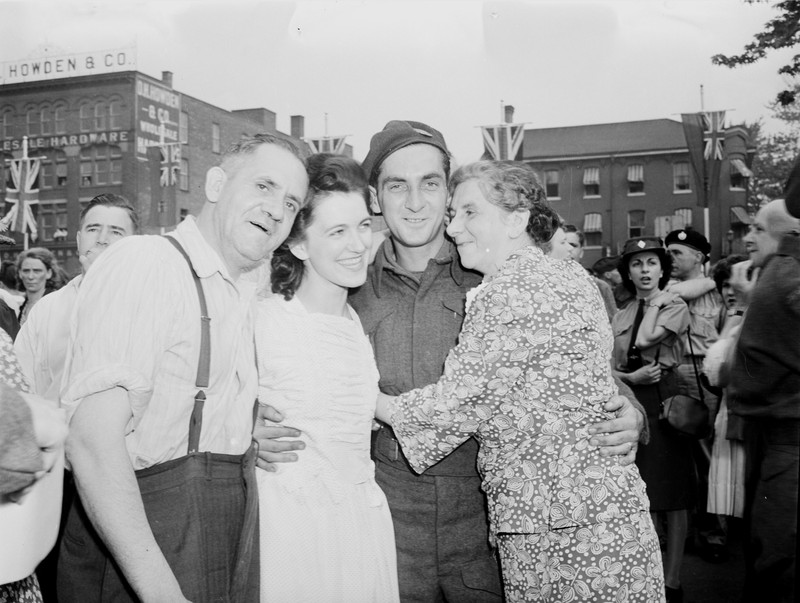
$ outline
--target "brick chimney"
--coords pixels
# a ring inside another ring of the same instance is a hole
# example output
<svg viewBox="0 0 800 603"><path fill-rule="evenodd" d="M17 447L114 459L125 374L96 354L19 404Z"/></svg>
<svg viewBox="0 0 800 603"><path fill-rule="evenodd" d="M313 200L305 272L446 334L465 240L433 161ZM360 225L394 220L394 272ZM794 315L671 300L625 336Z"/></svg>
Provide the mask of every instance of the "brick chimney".
<svg viewBox="0 0 800 603"><path fill-rule="evenodd" d="M162 81L167 87L172 88L173 84L173 72L169 71L162 71Z"/></svg>
<svg viewBox="0 0 800 603"><path fill-rule="evenodd" d="M504 109L505 113L505 123L509 124L513 123L514 113L514 107L511 105L505 105Z"/></svg>
<svg viewBox="0 0 800 603"><path fill-rule="evenodd" d="M234 110L231 112L257 123L260 129L265 132L276 132L276 115L273 111L263 108L253 108L251 109L242 109Z"/></svg>
<svg viewBox="0 0 800 603"><path fill-rule="evenodd" d="M291 128L290 132L292 137L299 139L302 139L304 136L304 116L300 115L292 115L291 118Z"/></svg>

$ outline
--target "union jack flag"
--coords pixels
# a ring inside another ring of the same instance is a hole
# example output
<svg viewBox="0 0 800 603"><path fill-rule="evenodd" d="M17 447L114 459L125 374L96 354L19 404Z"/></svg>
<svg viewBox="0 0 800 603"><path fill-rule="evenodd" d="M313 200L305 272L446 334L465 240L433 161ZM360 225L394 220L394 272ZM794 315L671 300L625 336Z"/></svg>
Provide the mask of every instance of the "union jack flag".
<svg viewBox="0 0 800 603"><path fill-rule="evenodd" d="M169 145L159 145L161 159L160 178L160 185L163 187L173 186L177 184L180 170L181 160L181 149L179 144L171 144Z"/></svg>
<svg viewBox="0 0 800 603"><path fill-rule="evenodd" d="M11 207L6 214L0 221L0 231L9 230L22 233L30 232L32 240L37 240L37 224L31 207L38 204L38 192L37 181L41 165L41 158L30 158L27 154L26 139L23 144L23 154L21 158L8 160L8 170L10 174L10 181L6 190L6 203L10 203Z"/></svg>
<svg viewBox="0 0 800 603"><path fill-rule="evenodd" d="M524 124L503 124L492 126L481 126L486 151L493 160L515 160L524 138Z"/></svg>
<svg viewBox="0 0 800 603"><path fill-rule="evenodd" d="M347 136L327 137L313 138L308 138L304 139L311 147L314 153L326 153L341 154L344 148Z"/></svg>
<svg viewBox="0 0 800 603"><path fill-rule="evenodd" d="M725 120L725 111L703 112L704 132L704 158L707 160L712 159L719 160L723 160L723 144L725 128L724 124Z"/></svg>

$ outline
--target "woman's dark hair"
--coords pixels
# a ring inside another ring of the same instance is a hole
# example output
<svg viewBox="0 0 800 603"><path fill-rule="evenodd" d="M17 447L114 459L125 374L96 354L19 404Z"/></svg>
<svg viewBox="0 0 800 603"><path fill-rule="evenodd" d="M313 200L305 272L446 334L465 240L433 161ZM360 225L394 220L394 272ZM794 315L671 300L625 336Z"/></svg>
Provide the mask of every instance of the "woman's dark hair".
<svg viewBox="0 0 800 603"><path fill-rule="evenodd" d="M3 262L0 266L0 283L10 290L14 291L18 290L17 270L14 262Z"/></svg>
<svg viewBox="0 0 800 603"><path fill-rule="evenodd" d="M663 272L662 276L658 282L658 288L662 289L666 286L670 279L672 264L672 257L663 249L646 249L639 253L653 252L659 257L661 268ZM630 260L638 254L638 253L633 253L625 257L624 255L620 260L617 268L622 280L623 285L630 293L636 294L636 288L630 276L629 269Z"/></svg>
<svg viewBox="0 0 800 603"><path fill-rule="evenodd" d="M721 293L724 282L730 279L733 265L747 260L748 256L741 254L733 254L719 260L715 265L712 271L712 277L715 282L717 291Z"/></svg>
<svg viewBox="0 0 800 603"><path fill-rule="evenodd" d="M477 180L486 199L495 205L511 212L518 210L530 210L530 216L526 231L536 244L541 245L549 241L555 232L561 225L561 220L557 213L549 206L544 189L533 169L523 162L482 160L461 167L454 173L449 186L449 191L451 195L460 184L473 179Z"/></svg>
<svg viewBox="0 0 800 603"><path fill-rule="evenodd" d="M24 286L19 277L21 270L21 266L25 259L35 259L40 261L44 264L45 268L51 271L51 276L47 280L45 284L45 289L50 291L58 289L65 284L63 272L59 268L58 263L53 253L48 249L41 247L34 247L20 253L17 257L16 263L18 286L19 290L24 290Z"/></svg>
<svg viewBox="0 0 800 603"><path fill-rule="evenodd" d="M290 233L285 242L274 251L271 261L271 288L274 293L280 293L287 301L293 297L302 280L304 272L304 263L291 252L290 247L304 238L307 230L313 220L315 210L321 200L335 192L349 193L354 192L362 195L369 211L370 195L366 176L357 162L345 156L321 153L310 156L305 163L309 178L309 190L304 206L299 210Z"/></svg>

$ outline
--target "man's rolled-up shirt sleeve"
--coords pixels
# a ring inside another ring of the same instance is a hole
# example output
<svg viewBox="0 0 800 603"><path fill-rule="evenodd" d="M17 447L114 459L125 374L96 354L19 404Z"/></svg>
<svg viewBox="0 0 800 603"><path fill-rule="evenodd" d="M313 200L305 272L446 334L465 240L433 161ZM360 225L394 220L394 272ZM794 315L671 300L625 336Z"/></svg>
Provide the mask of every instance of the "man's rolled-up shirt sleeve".
<svg viewBox="0 0 800 603"><path fill-rule="evenodd" d="M117 387L127 390L132 416L127 433L136 428L152 397L155 371L174 337L175 314L183 311L176 284L181 277L180 270L187 271L184 260L173 251L179 262L173 262L164 247L171 245L159 236L137 236L118 242L95 261L81 284L72 319L69 350L62 385L62 403L70 419L84 398Z"/></svg>

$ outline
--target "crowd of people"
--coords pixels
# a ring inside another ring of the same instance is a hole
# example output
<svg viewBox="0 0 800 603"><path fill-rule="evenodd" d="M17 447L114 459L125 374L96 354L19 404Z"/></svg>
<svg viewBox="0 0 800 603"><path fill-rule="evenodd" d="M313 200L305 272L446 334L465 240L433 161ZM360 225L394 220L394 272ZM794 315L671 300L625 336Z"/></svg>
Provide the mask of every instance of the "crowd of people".
<svg viewBox="0 0 800 603"><path fill-rule="evenodd" d="M794 601L800 401L800 350L788 334L800 327L800 163L790 178L786 198L762 206L746 239L749 256L730 256L709 267L711 246L692 228L627 240L618 257L604 257L588 270L581 265L585 238L550 206L535 171L521 162L479 161L453 169L443 134L425 123L396 120L374 135L364 162L332 154L307 155L288 140L266 134L242 138L207 172L202 209L165 236L141 236L134 204L114 194L99 195L81 213L77 241L82 273L68 281L49 250L33 247L3 266L0 311L0 601L169 601L360 602L683 601L680 568L687 537L701 538L711 558L725 558L730 517L745 521L745 601ZM709 437L693 441L661 419L662 401L676 393L699 398L708 409ZM386 230L374 228L373 216L382 215Z"/></svg>

